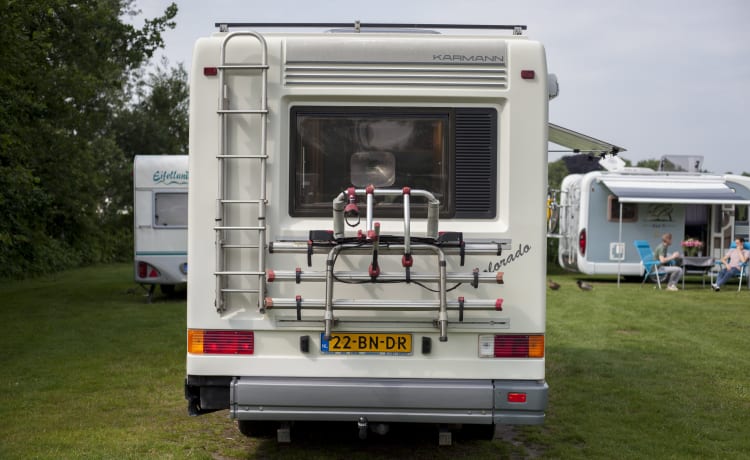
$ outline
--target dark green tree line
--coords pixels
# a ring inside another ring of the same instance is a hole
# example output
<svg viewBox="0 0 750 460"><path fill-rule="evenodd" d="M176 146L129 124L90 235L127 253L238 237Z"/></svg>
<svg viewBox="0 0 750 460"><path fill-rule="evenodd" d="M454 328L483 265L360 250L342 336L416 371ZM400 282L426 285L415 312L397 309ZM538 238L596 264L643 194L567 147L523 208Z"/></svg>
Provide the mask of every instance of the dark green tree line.
<svg viewBox="0 0 750 460"><path fill-rule="evenodd" d="M119 114L128 112L127 103L130 97L126 84L135 72L146 64L156 50L163 46L162 32L171 27L178 8L172 3L160 17L146 20L140 29L122 21L123 16L135 12L132 0L32 0L24 1L0 0L0 64L3 70L0 74L0 277L20 276L113 259L121 250L116 247L120 242L114 240L110 209L118 186L114 182L126 166L127 155L118 143L116 121Z"/></svg>

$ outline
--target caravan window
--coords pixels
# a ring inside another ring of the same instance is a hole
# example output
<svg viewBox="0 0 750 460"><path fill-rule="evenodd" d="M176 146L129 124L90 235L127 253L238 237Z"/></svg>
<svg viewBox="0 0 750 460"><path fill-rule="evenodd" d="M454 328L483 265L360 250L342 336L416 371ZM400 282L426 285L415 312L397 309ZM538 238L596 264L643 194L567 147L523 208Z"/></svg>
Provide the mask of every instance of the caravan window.
<svg viewBox="0 0 750 460"><path fill-rule="evenodd" d="M290 215L326 217L331 215L332 200L349 186L363 188L370 184L380 188L400 189L405 186L430 191L441 203L441 217L495 217L497 113L492 109L322 107L301 107L291 109ZM376 197L377 214L381 216L400 216L402 201L399 197ZM417 216L426 212L426 205L414 199L413 212Z"/></svg>
<svg viewBox="0 0 750 460"><path fill-rule="evenodd" d="M613 195L608 195L608 209L607 213L608 221L613 222L620 222L620 203L618 198ZM635 222L638 220L637 209L637 203L622 203L622 222Z"/></svg>
<svg viewBox="0 0 750 460"><path fill-rule="evenodd" d="M154 193L154 227L161 228L183 228L187 226L187 193Z"/></svg>

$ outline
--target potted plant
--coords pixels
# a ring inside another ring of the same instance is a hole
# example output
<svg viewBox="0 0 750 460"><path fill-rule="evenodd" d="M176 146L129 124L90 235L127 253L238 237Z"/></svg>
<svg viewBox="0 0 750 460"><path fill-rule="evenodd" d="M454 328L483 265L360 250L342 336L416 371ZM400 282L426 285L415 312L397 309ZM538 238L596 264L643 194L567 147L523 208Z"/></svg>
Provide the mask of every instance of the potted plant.
<svg viewBox="0 0 750 460"><path fill-rule="evenodd" d="M686 240L682 241L681 245L683 249L685 256L692 257L696 256L701 250L702 252L703 243L702 241L695 239L689 236Z"/></svg>

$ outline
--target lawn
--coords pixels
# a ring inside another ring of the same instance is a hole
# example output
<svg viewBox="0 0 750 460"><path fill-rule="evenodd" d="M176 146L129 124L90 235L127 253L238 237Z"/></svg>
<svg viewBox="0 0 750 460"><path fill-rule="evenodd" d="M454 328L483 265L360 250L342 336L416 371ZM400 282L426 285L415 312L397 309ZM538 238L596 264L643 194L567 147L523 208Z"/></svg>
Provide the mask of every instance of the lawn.
<svg viewBox="0 0 750 460"><path fill-rule="evenodd" d="M196 418L188 417L183 397L185 300L159 298L147 305L143 291L132 283L131 265L110 265L65 272L53 276L0 284L0 348L3 352L0 364L0 458L395 458L611 458L746 458L750 449L750 291L714 293L693 280L682 293L661 291L635 283L616 284L612 278L588 278L595 288L589 292L579 291L572 275L555 274L553 278L563 285L559 291L548 291L547 370L551 393L545 426L513 428L505 440L490 442L457 439L451 448L437 447L433 427L396 426L389 435L360 442L352 426L320 424L295 427L292 444L279 446L273 441L240 436L224 411Z"/></svg>

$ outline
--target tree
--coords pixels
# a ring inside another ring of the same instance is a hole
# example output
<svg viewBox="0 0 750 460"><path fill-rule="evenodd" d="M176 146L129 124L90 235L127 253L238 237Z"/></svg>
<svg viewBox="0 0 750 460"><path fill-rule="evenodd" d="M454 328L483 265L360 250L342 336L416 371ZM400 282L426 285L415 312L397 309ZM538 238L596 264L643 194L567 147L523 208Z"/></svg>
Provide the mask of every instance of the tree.
<svg viewBox="0 0 750 460"><path fill-rule="evenodd" d="M44 0L10 1L0 3L3 26L0 30L0 156L0 230L0 277L17 276L107 259L100 246L104 236L100 226L101 211L107 200L107 170L118 149L108 129L111 117L125 95L123 89L130 73L142 66L163 43L160 33L174 26L173 19L177 12L176 4L169 5L162 16L149 20L139 29L121 21L122 16L135 13L132 0Z"/></svg>
<svg viewBox="0 0 750 460"><path fill-rule="evenodd" d="M642 160L638 162L637 161L636 167L648 168L652 169L657 172L660 168L661 161L656 159L648 159L646 160Z"/></svg>
<svg viewBox="0 0 750 460"><path fill-rule="evenodd" d="M564 161L561 159L554 162L548 163L548 189L553 190L559 190L561 186L562 180L569 174L568 169Z"/></svg>
<svg viewBox="0 0 750 460"><path fill-rule="evenodd" d="M133 205L132 182L132 168L135 155L150 154L158 155L181 154L188 154L188 92L187 73L182 65L169 69L169 62L165 59L156 68L145 77L141 75L136 76L126 102L113 116L110 128L118 149L108 166L106 177L106 188L109 192L107 206L108 219L121 223L117 215L132 215Z"/></svg>

